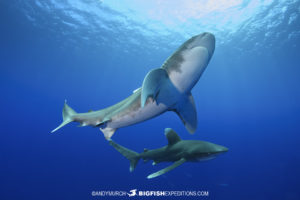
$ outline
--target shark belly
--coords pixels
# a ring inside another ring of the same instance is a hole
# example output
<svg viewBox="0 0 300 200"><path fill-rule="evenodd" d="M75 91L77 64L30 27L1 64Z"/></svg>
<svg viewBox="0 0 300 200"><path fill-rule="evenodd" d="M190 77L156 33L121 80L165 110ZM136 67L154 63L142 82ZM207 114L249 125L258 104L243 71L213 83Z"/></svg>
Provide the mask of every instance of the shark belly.
<svg viewBox="0 0 300 200"><path fill-rule="evenodd" d="M115 128L115 129L131 125L137 123L141 122L154 117L161 114L167 110L167 108L164 104L160 104L158 105L154 102L150 104L149 104L143 108L141 108L141 107L136 110L131 111L123 115L118 115L114 116L110 122L108 123L108 127Z"/></svg>
<svg viewBox="0 0 300 200"><path fill-rule="evenodd" d="M109 139L114 133L118 128L129 126L133 124L139 123L157 116L161 114L166 111L167 111L168 107L166 105L162 104L158 104L150 99L145 107L141 107L140 99L140 95L138 95L137 98L132 101L133 102L126 103L120 108L111 114L110 120L105 124L105 127L99 129L104 133L105 138Z"/></svg>

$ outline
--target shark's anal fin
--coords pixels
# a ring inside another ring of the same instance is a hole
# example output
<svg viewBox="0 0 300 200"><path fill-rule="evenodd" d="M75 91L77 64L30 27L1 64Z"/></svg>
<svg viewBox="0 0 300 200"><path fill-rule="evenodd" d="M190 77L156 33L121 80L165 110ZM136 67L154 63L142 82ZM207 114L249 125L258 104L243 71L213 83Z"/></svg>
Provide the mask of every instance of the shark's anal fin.
<svg viewBox="0 0 300 200"><path fill-rule="evenodd" d="M181 140L177 133L172 129L170 128L165 128L165 135L168 141L168 145L172 145L180 141Z"/></svg>
<svg viewBox="0 0 300 200"><path fill-rule="evenodd" d="M175 162L171 165L170 166L165 168L161 170L151 174L146 177L149 179L151 179L157 177L170 171L184 163L186 160L183 158Z"/></svg>
<svg viewBox="0 0 300 200"><path fill-rule="evenodd" d="M197 114L193 97L191 93L187 94L189 95L184 96L182 100L178 102L176 106L174 111L176 112L184 124L189 133L193 133L196 131L197 125Z"/></svg>
<svg viewBox="0 0 300 200"><path fill-rule="evenodd" d="M158 68L150 71L146 76L144 80L142 85L141 98L141 107L144 107L147 101L147 99L151 97L157 104L162 103L166 105L167 106L173 105L175 103L176 99L175 97L179 95L179 92L172 83L169 78L168 74L166 70L162 68Z"/></svg>

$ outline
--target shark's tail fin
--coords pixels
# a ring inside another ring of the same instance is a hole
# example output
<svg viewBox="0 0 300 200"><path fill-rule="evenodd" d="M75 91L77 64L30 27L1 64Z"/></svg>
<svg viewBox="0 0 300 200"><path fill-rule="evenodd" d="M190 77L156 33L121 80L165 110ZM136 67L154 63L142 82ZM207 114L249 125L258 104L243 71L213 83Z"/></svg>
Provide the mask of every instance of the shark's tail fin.
<svg viewBox="0 0 300 200"><path fill-rule="evenodd" d="M111 145L125 157L130 161L130 172L132 172L135 168L140 158L139 154L138 153L124 147L114 142L113 140L109 139L109 141L110 145Z"/></svg>
<svg viewBox="0 0 300 200"><path fill-rule="evenodd" d="M67 105L66 101L65 101L62 113L63 118L63 122L56 128L50 132L52 133L56 131L67 124L73 121L73 117L76 113L77 114L72 108Z"/></svg>

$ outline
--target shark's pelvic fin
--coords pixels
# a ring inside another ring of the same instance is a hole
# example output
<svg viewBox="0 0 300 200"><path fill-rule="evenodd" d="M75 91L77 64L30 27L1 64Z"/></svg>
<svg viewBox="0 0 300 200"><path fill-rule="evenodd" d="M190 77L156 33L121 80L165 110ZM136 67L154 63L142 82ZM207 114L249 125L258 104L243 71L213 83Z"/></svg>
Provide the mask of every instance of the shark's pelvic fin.
<svg viewBox="0 0 300 200"><path fill-rule="evenodd" d="M196 131L197 125L197 112L195 106L194 100L192 95L191 93L189 94L184 96L182 100L178 102L176 106L174 111L176 112L184 124L189 133L193 133Z"/></svg>
<svg viewBox="0 0 300 200"><path fill-rule="evenodd" d="M105 139L109 140L113 135L117 129L108 127L102 128L100 126L100 130L103 132Z"/></svg>
<svg viewBox="0 0 300 200"><path fill-rule="evenodd" d="M165 128L165 135L168 141L168 144L171 145L172 145L180 141L181 140L177 133L172 129L170 128Z"/></svg>
<svg viewBox="0 0 300 200"><path fill-rule="evenodd" d="M167 106L171 106L175 104L176 99L175 97L179 95L179 92L175 87L169 78L168 74L166 70L162 68L158 68L150 71L146 76L144 80L142 85L141 98L141 106L144 107L146 103L148 98L151 97L157 104L162 103L166 105Z"/></svg>
<svg viewBox="0 0 300 200"><path fill-rule="evenodd" d="M58 127L51 131L51 133L55 132L56 131L64 126L69 123L73 121L73 117L76 113L77 114L71 107L67 105L66 100L65 101L62 113L63 119L63 121Z"/></svg>
<svg viewBox="0 0 300 200"><path fill-rule="evenodd" d="M170 172L168 171L172 170L177 167L184 163L186 160L183 158L173 163L172 165L161 170L151 174L146 177L149 179L151 179L159 176L166 173L166 172Z"/></svg>
<svg viewBox="0 0 300 200"><path fill-rule="evenodd" d="M114 142L113 140L109 139L108 138L110 145L111 145L125 157L130 161L130 172L132 172L135 168L140 158L139 154L138 153L124 147Z"/></svg>

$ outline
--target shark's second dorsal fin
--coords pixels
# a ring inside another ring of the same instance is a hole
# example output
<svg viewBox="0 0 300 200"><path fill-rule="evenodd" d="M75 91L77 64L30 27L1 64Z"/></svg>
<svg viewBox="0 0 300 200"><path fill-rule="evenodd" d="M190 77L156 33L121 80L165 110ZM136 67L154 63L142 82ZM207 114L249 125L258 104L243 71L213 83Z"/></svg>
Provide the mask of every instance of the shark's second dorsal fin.
<svg viewBox="0 0 300 200"><path fill-rule="evenodd" d="M168 141L168 145L172 145L180 141L181 139L178 135L173 129L169 128L165 128L165 135Z"/></svg>
<svg viewBox="0 0 300 200"><path fill-rule="evenodd" d="M140 87L136 89L132 92L135 93L141 89L141 87Z"/></svg>

